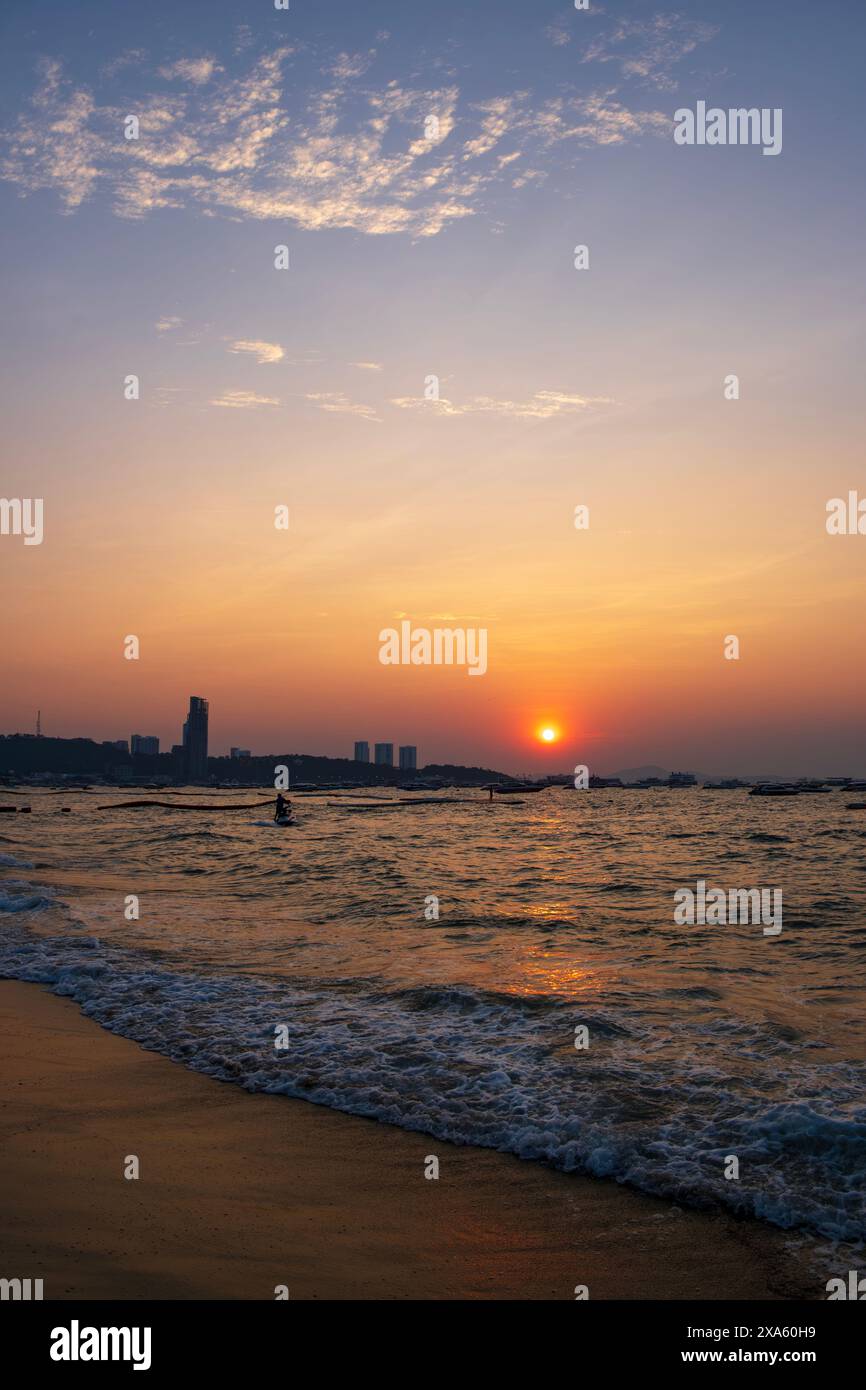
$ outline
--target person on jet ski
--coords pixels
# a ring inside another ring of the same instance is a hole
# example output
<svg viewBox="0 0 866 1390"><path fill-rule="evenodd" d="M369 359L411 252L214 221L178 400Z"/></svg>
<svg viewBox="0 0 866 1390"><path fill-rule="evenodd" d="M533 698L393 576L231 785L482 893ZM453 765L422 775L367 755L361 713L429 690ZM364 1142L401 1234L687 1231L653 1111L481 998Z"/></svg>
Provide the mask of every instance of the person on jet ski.
<svg viewBox="0 0 866 1390"><path fill-rule="evenodd" d="M284 798L279 792L276 799L275 821L291 815L291 802Z"/></svg>

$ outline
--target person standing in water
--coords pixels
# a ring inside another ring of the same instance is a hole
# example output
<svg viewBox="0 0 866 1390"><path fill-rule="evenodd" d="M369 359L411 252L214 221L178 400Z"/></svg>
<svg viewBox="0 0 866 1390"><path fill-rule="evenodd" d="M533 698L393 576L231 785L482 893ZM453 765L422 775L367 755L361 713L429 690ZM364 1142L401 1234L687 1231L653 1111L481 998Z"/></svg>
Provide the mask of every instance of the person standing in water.
<svg viewBox="0 0 866 1390"><path fill-rule="evenodd" d="M291 813L291 802L284 798L279 792L276 799L276 806L274 820L276 821L284 817L288 817Z"/></svg>

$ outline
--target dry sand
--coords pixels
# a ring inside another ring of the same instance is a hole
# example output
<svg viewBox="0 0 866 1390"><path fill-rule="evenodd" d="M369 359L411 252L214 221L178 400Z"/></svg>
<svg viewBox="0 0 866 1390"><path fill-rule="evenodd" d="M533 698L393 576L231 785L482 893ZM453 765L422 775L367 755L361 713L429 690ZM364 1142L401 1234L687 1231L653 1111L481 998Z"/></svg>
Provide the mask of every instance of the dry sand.
<svg viewBox="0 0 866 1390"><path fill-rule="evenodd" d="M288 1098L252 1094L192 1072L107 1031L81 1015L77 1006L36 986L0 981L0 1188L3 1204L0 1277L43 1278L45 1298L272 1299L276 1285L287 1285L292 1299L573 1299L576 1284L588 1285L591 1299L821 1297L824 1290L795 1263L784 1236L757 1224L681 1210L610 1183L558 1172L491 1151L446 1143ZM140 1179L123 1178L124 1158L132 1153L140 1159ZM434 1153L440 1160L440 1180L424 1179L424 1159Z"/></svg>

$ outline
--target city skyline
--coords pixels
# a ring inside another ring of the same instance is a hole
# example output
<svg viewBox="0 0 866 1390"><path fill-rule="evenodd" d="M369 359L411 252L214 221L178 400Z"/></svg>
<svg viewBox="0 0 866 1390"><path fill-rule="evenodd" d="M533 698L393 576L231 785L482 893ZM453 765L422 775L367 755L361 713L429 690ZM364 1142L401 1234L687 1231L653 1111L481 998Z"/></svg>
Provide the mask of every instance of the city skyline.
<svg viewBox="0 0 866 1390"><path fill-rule="evenodd" d="M380 742L373 745L374 757L370 756L369 740L355 740L351 757L346 753L328 754L318 750L313 752L288 744L258 751L235 745L221 752L209 749L209 700L190 696L190 704L204 705L204 763L199 753L198 771L192 780L205 781L207 759L257 759L287 755L365 764L374 770L377 765L396 771L421 770L425 767L462 766L469 768L489 765L474 763L461 764L447 757L418 765L418 745L399 745L397 762L394 762L394 742ZM826 769L816 778L802 768L768 768L759 765L752 768L698 769L697 776L713 778L728 776L760 781L765 776L780 780L812 779L817 781L836 780L858 780L858 773L850 767L842 772ZM189 763L186 743L189 717L183 726L182 742L161 753L159 737L135 734L126 739L92 739L94 745L115 748L132 756L160 756L175 759L187 772ZM606 778L623 774L630 778L648 777L650 781L659 781L657 774L677 785L695 784L696 778L691 771L677 771L672 764L666 767L645 759L636 766L628 768L599 765L594 770L586 769L587 776ZM65 737L41 730L41 718L37 718L38 732L0 732L0 739L17 738L48 741ZM548 766L544 772L551 777L571 777L572 770L564 763L560 766ZM518 772L513 766L496 769L489 767L494 770L518 777L532 774L527 767ZM71 740L90 736L72 735Z"/></svg>

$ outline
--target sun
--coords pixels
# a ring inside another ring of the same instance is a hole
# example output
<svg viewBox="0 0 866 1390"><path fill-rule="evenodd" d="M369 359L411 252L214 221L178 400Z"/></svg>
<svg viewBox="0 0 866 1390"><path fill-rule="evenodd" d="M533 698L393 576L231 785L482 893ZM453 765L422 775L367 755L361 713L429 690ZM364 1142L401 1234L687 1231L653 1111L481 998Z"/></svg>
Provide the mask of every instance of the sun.
<svg viewBox="0 0 866 1390"><path fill-rule="evenodd" d="M545 726L540 732L540 736L541 740L547 743L551 743L557 740L558 734L556 729L550 726Z"/></svg>

